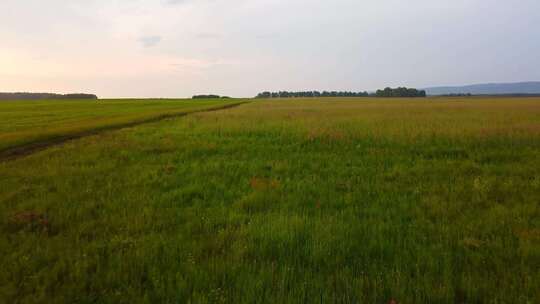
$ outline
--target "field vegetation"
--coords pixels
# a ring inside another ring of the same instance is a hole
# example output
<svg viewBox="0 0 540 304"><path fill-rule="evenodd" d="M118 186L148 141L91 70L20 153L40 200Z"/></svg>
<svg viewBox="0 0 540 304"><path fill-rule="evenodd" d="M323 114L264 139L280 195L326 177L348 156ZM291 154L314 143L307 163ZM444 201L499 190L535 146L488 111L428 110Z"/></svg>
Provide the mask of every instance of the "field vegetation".
<svg viewBox="0 0 540 304"><path fill-rule="evenodd" d="M445 303L540 303L540 98L438 98L434 99L314 98L258 100L230 109L193 114L89 136L24 157L0 163L0 303ZM88 118L106 123L117 118L116 111L141 114L119 101L97 113L88 103L60 102L55 115L43 115L47 105L23 106L17 115L0 112L0 141L5 148L17 141L3 134L28 131L28 135L49 124L61 132ZM158 108L150 103L141 103L148 111L177 110L170 102L157 102ZM214 106L211 102L195 105ZM26 127L12 127L19 122Z"/></svg>
<svg viewBox="0 0 540 304"><path fill-rule="evenodd" d="M81 100L85 99L96 100L99 98L94 94L76 93L67 94L45 93L30 93L26 92L10 93L0 92L0 101L26 100L70 100L76 99Z"/></svg>
<svg viewBox="0 0 540 304"><path fill-rule="evenodd" d="M7 150L37 143L45 143L59 139L81 135L86 133L128 125L169 116L179 115L191 112L211 109L236 104L242 101L180 100L44 100L40 101L6 101L0 102L0 155Z"/></svg>

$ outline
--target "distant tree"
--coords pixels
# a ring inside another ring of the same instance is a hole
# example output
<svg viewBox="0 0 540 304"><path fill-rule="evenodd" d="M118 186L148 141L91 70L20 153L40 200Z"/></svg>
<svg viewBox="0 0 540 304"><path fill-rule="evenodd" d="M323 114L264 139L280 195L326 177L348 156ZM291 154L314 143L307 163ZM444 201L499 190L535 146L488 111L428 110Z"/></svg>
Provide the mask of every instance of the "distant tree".
<svg viewBox="0 0 540 304"><path fill-rule="evenodd" d="M426 92L423 90L419 90L412 88L400 87L393 89L389 87L386 88L382 90L377 90L375 94L376 97L386 97L384 98L393 97L426 97Z"/></svg>
<svg viewBox="0 0 540 304"><path fill-rule="evenodd" d="M218 95L208 94L210 95L195 95L191 98L194 99L218 99L222 97Z"/></svg>
<svg viewBox="0 0 540 304"><path fill-rule="evenodd" d="M271 98L271 96L272 96L270 92L266 91L261 93L260 93L255 97L258 98Z"/></svg>
<svg viewBox="0 0 540 304"><path fill-rule="evenodd" d="M370 96L368 92L334 91L331 92L327 91L319 92L321 91L299 91L291 92L287 91L271 92L266 91L258 94L255 98L307 98L330 97L366 97Z"/></svg>
<svg viewBox="0 0 540 304"><path fill-rule="evenodd" d="M0 100L38 100L57 99L55 100L62 99L84 99L95 100L99 98L96 95L92 94L85 94L81 93L71 94L66 94L44 93L39 93L19 92L14 93L0 93Z"/></svg>
<svg viewBox="0 0 540 304"><path fill-rule="evenodd" d="M62 97L65 99L98 99L98 97L97 96L93 94L76 93L74 94L66 94Z"/></svg>

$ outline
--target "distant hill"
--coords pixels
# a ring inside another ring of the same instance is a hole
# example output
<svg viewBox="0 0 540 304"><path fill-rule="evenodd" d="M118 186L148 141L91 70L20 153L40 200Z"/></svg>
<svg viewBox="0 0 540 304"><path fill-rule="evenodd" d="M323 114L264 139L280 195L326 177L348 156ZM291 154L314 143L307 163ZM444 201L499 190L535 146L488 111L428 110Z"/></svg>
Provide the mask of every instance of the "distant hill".
<svg viewBox="0 0 540 304"><path fill-rule="evenodd" d="M520 82L518 83L495 83L481 84L462 86L430 87L425 89L428 95L437 95L460 94L487 95L529 94L540 94L540 82Z"/></svg>
<svg viewBox="0 0 540 304"><path fill-rule="evenodd" d="M33 100L56 99L92 99L94 100L99 98L96 95L92 94L77 93L73 94L66 94L44 93L34 93L24 92L8 93L0 92L0 100Z"/></svg>

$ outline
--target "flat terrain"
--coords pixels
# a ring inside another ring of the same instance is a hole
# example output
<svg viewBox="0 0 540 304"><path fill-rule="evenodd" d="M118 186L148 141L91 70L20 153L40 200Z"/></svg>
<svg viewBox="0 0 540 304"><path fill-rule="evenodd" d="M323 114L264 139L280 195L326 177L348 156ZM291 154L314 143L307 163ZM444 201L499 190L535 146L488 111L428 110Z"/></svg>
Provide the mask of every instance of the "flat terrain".
<svg viewBox="0 0 540 304"><path fill-rule="evenodd" d="M334 303L445 303L540 303L540 98L492 99L475 98L381 99L329 99L255 101L231 109L193 114L82 138L14 160L0 163L0 303ZM10 128L5 120L0 120L1 134ZM60 129L78 121L67 117ZM27 114L26 125L33 124L33 115Z"/></svg>
<svg viewBox="0 0 540 304"><path fill-rule="evenodd" d="M92 131L109 129L159 118L163 116L168 116L217 107L238 102L229 100L132 100L47 100L43 101L0 101L0 152L34 143L45 143L59 139L76 136Z"/></svg>

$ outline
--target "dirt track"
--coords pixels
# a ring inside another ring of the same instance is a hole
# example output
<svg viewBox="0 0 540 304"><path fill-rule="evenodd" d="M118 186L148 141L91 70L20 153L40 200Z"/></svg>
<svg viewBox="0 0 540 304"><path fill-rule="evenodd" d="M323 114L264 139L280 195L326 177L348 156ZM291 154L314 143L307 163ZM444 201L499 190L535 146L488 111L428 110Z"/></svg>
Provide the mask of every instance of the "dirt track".
<svg viewBox="0 0 540 304"><path fill-rule="evenodd" d="M165 114L151 118L117 125L104 127L67 135L34 142L10 148L0 151L0 162L10 161L16 159L21 158L46 149L50 147L60 145L67 142L85 137L99 134L104 132L118 130L122 129L159 121L170 118L181 117L197 113L210 112L218 111L237 107L248 102L249 101L239 102L239 103L224 105L224 106L208 109L199 110L185 113Z"/></svg>

